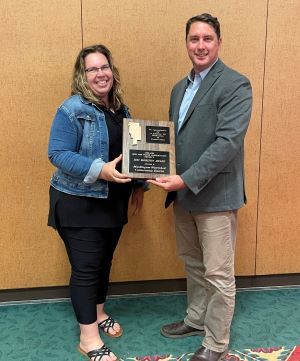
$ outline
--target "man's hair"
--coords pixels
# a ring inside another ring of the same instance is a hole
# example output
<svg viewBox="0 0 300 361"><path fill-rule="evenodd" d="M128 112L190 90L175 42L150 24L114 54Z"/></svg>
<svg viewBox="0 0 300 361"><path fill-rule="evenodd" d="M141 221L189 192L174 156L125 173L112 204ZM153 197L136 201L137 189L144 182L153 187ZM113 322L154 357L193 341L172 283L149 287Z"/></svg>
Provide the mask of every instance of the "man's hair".
<svg viewBox="0 0 300 361"><path fill-rule="evenodd" d="M198 22L203 22L208 24L213 27L214 30L219 40L221 36L220 25L220 24L217 18L218 17L213 17L213 16L207 13L203 13L203 14L192 17L187 21L186 26L186 39L187 39L190 28L193 23Z"/></svg>
<svg viewBox="0 0 300 361"><path fill-rule="evenodd" d="M120 81L120 77L119 72L113 61L112 55L108 48L103 45L93 45L84 48L80 51L75 62L73 73L71 89L71 95L78 94L85 98L87 100L95 104L106 106L98 97L94 95L87 82L85 67L85 57L89 54L96 53L100 53L104 55L107 59L113 74L113 84L112 88L109 93L109 100L110 106L117 110L123 105L122 91Z"/></svg>

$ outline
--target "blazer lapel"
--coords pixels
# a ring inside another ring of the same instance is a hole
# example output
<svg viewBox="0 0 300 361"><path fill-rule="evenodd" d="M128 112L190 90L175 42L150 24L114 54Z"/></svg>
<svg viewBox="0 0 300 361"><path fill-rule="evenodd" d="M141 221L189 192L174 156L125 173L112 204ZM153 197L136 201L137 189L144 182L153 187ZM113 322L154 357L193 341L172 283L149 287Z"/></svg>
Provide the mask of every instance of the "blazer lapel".
<svg viewBox="0 0 300 361"><path fill-rule="evenodd" d="M184 125L190 117L192 114L196 106L201 100L204 96L209 90L221 74L224 68L224 65L221 60L218 60L217 62L209 72L202 82L201 83L200 87L194 97L191 103L184 120L181 128L179 129L182 129ZM179 106L180 108L180 103Z"/></svg>
<svg viewBox="0 0 300 361"><path fill-rule="evenodd" d="M175 101L174 102L174 119L171 120L174 122L176 134L177 134L178 130L178 125L179 111L184 94L188 84L188 80L186 77L181 83L177 92L176 97L174 97Z"/></svg>

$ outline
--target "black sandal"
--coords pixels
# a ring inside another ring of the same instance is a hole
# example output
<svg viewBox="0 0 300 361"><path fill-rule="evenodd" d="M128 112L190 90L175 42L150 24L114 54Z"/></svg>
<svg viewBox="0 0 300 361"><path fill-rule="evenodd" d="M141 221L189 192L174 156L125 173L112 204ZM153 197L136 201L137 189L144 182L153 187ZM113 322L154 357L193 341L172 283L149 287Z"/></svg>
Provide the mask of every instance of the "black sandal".
<svg viewBox="0 0 300 361"><path fill-rule="evenodd" d="M90 352L86 352L78 345L77 350L78 348L78 351L92 361L101 361L104 355L105 356L109 356L111 352L111 350L107 347L104 344L101 348L89 351ZM115 360L117 361L119 359Z"/></svg>
<svg viewBox="0 0 300 361"><path fill-rule="evenodd" d="M120 330L114 334L112 334L108 332L111 327L113 330L113 326L118 322L113 319L109 316L109 317L98 324L98 325L108 336L116 338L121 336L123 334L123 330L120 325Z"/></svg>

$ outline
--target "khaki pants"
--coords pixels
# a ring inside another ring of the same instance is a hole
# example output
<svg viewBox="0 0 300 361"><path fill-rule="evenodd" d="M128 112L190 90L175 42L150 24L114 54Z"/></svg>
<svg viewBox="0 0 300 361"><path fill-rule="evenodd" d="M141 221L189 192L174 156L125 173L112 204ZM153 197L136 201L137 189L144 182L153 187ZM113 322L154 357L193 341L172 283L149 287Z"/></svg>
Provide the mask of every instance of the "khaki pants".
<svg viewBox="0 0 300 361"><path fill-rule="evenodd" d="M217 352L221 352L227 349L229 342L231 321L234 313L235 297L234 256L236 232L237 211L231 211L208 213L200 213L188 212L175 203L174 208L177 244L179 255L184 261L187 275L187 297L188 305L185 323L191 326L205 331L205 337L203 341L203 346Z"/></svg>

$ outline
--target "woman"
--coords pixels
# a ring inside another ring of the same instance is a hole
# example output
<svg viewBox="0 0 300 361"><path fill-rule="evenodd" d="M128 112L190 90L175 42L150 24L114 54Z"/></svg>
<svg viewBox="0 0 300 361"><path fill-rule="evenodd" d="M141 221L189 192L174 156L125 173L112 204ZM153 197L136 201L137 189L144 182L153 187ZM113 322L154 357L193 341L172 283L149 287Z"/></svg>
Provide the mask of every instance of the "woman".
<svg viewBox="0 0 300 361"><path fill-rule="evenodd" d="M119 73L114 63L110 52L103 44L82 48L75 62L72 85L72 96L65 100L59 108L54 119L50 134L48 155L51 163L58 168L51 179L50 194L50 207L48 224L56 229L64 242L72 269L70 281L71 300L80 328L80 341L78 350L92 361L112 361L118 358L105 346L100 337L99 329L113 337L122 336L122 329L119 323L105 313L104 304L106 298L112 258L124 225L127 221L128 200L132 192L132 201L135 213L139 211L143 203L144 181L131 182L130 178L120 172L120 166L122 147L122 119L131 117L122 97Z"/></svg>

